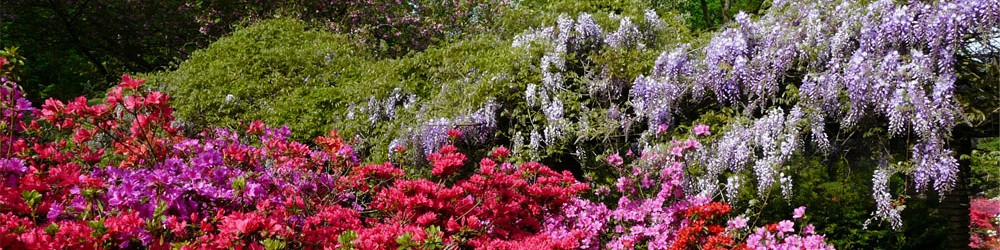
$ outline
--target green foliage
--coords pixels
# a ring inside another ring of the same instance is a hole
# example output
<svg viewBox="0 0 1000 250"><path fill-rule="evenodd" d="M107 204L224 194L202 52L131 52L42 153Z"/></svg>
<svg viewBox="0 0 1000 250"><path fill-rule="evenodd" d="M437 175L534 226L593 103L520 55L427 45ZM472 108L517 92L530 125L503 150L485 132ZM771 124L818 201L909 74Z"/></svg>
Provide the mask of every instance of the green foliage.
<svg viewBox="0 0 1000 250"><path fill-rule="evenodd" d="M492 97L512 90L511 81L525 76L521 69L528 68L526 60L510 52L505 41L486 35L438 47L397 59L380 59L369 55L362 46L341 35L310 28L307 23L290 18L264 21L240 30L203 50L193 53L190 59L180 64L177 70L149 75L149 80L173 95L178 116L191 125L193 133L210 126L234 127L252 120L261 120L271 124L287 124L296 132L295 139L306 139L321 135L334 128L362 140L362 145L381 145L375 160L384 160L386 144L398 135L403 125L410 125L417 120L418 111L430 118L455 115L475 108ZM427 105L398 109L392 121L372 123L364 109L370 98L383 99L395 90L403 95L413 94Z"/></svg>
<svg viewBox="0 0 1000 250"><path fill-rule="evenodd" d="M33 190L29 190L31 191L22 191L22 195L21 193L22 198L29 207L34 208L38 201L42 198L42 194L37 191Z"/></svg>
<svg viewBox="0 0 1000 250"><path fill-rule="evenodd" d="M264 247L264 249L268 250L272 250L285 249L287 244L283 241L278 239L274 239L268 238L269 239L265 239L261 242Z"/></svg>
<svg viewBox="0 0 1000 250"><path fill-rule="evenodd" d="M285 19L264 22L238 31L231 36L212 44L209 48L194 53L191 59L181 64L178 70L167 74L152 75L150 81L159 84L174 96L179 116L191 124L233 126L241 120L283 121L288 124L317 125L311 122L313 114L304 113L302 122L291 122L275 112L278 108L295 108L295 102L326 102L337 101L337 95L329 95L325 98L295 100L291 103L284 102L300 94L299 88L314 88L329 84L329 79L344 74L356 74L356 72L338 72L342 69L349 69L352 64L363 59L363 55L357 55L358 48L345 37L324 32L309 30L304 22ZM334 69L328 72L324 66Z"/></svg>
<svg viewBox="0 0 1000 250"><path fill-rule="evenodd" d="M357 233L351 230L348 230L343 232L338 236L337 240L340 246L338 249L355 249L356 244L355 241L358 237Z"/></svg>
<svg viewBox="0 0 1000 250"><path fill-rule="evenodd" d="M995 137L983 138L978 141L976 148L971 153L971 155L963 155L962 159L971 159L969 184L974 193L989 198L1000 197L1000 138Z"/></svg>
<svg viewBox="0 0 1000 250"><path fill-rule="evenodd" d="M190 53L231 32L235 26L276 17L294 17L307 21L325 29L351 35L352 40L366 45L367 52L382 56L397 57L412 51L419 51L439 42L461 38L469 31L489 31L493 24L494 16L502 14L506 5L504 1L460 0L432 1L322 1L300 0L276 1L242 0L203 1L181 0L143 1L111 1L98 4L87 1L52 1L12 0L0 5L0 31L3 35L0 46L21 46L31 64L25 72L25 85L32 101L38 102L49 97L68 99L80 95L97 96L122 74L159 70L187 57Z"/></svg>

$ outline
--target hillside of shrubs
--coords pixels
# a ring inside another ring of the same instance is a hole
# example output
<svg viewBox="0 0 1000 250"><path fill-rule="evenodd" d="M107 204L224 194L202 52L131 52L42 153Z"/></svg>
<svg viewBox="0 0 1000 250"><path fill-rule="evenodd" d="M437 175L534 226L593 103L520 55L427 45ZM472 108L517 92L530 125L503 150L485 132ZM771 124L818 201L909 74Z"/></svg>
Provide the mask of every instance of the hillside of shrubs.
<svg viewBox="0 0 1000 250"><path fill-rule="evenodd" d="M0 9L0 139L0 249L968 249L1000 249L1000 0L874 1L645 1L623 0L571 1L217 1L111 2L103 10L77 1L12 1ZM83 42L81 33L105 37Z"/></svg>

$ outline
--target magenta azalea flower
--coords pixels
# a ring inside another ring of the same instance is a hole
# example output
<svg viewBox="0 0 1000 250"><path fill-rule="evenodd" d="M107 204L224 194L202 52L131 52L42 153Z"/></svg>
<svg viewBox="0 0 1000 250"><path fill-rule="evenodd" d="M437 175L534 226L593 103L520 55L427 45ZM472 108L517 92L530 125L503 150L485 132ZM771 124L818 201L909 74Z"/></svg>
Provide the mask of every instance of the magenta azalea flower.
<svg viewBox="0 0 1000 250"><path fill-rule="evenodd" d="M800 207L795 209L793 213L793 218L796 219L802 218L804 215L806 207L804 206L800 206Z"/></svg>
<svg viewBox="0 0 1000 250"><path fill-rule="evenodd" d="M694 127L693 132L698 136L706 136L711 135L711 133L708 125L700 124L699 124Z"/></svg>
<svg viewBox="0 0 1000 250"><path fill-rule="evenodd" d="M609 155L606 159L607 162L612 166L617 167L622 165L623 164L623 160L621 156L616 152L615 154Z"/></svg>

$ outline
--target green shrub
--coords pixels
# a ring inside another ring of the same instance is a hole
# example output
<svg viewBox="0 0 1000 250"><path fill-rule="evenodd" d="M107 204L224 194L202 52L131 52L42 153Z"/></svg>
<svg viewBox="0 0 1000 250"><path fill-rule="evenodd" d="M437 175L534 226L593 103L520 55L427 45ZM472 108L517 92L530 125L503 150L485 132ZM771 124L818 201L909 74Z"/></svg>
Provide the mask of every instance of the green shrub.
<svg viewBox="0 0 1000 250"><path fill-rule="evenodd" d="M509 48L508 42L489 35L478 36L396 59L377 59L345 36L311 28L305 22L289 19L264 21L239 30L204 49L196 52L173 71L155 73L148 76L150 81L173 95L179 117L195 132L211 126L233 127L241 123L259 119L270 124L286 124L296 131L295 138L306 139L321 135L334 128L360 140L362 145L378 145L382 149L372 152L377 160L384 160L386 145L417 120L418 112L425 119L454 116L461 112L478 108L483 102L510 90L512 80L524 78L527 58L516 56ZM378 118L373 124L370 113L375 111L366 105L371 99L381 103L391 95L404 97L392 104L397 107L394 119ZM409 104L405 103L411 93L418 102Z"/></svg>

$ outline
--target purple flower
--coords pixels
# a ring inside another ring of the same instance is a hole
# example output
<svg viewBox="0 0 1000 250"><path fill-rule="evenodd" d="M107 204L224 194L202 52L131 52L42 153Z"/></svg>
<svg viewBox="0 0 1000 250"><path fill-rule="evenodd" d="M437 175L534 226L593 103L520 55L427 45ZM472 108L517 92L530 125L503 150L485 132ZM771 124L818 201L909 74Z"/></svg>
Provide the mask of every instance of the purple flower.
<svg viewBox="0 0 1000 250"><path fill-rule="evenodd" d="M11 158L7 159L0 159L0 179L0 183L9 186L17 186L17 181L22 175L28 171L23 160L16 158Z"/></svg>
<svg viewBox="0 0 1000 250"><path fill-rule="evenodd" d="M350 145L345 145L336 153L340 156L344 157L354 164L358 164L359 160L353 149Z"/></svg>
<svg viewBox="0 0 1000 250"><path fill-rule="evenodd" d="M56 219L60 215L63 213L64 209L63 205L57 204L52 204L49 211L46 216L48 220L52 221Z"/></svg>

